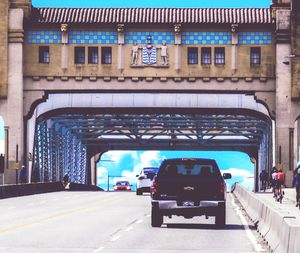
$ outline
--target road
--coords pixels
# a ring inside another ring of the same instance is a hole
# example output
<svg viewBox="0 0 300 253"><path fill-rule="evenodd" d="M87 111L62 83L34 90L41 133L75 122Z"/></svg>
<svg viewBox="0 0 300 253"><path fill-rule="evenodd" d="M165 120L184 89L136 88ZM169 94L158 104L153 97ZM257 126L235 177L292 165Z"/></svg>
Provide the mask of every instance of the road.
<svg viewBox="0 0 300 253"><path fill-rule="evenodd" d="M207 252L212 253L269 252L251 224L246 224L247 219L242 215L239 207L231 194L228 195L227 204L227 225L225 229L217 229L214 224L214 218L199 217L191 219L185 219L181 217L165 218L165 222L161 228L152 228L150 224L150 195L136 196L134 192L58 192L0 200L0 252L11 253L37 253L62 252L95 253L99 252L116 253L180 253L185 252L190 253Z"/></svg>

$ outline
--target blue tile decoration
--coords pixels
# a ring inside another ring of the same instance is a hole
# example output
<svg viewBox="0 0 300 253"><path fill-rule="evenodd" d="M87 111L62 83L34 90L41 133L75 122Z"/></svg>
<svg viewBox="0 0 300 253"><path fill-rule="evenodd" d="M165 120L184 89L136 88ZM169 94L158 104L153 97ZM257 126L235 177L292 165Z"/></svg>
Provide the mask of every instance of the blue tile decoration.
<svg viewBox="0 0 300 253"><path fill-rule="evenodd" d="M117 44L118 42L118 36L117 32L109 31L69 31L68 34L69 44Z"/></svg>
<svg viewBox="0 0 300 253"><path fill-rule="evenodd" d="M58 31L28 31L27 34L27 43L32 44L57 44L61 43L61 33Z"/></svg>
<svg viewBox="0 0 300 253"><path fill-rule="evenodd" d="M152 37L152 43L155 44L163 44L164 42L167 44L174 44L174 39L175 37L173 32L169 32L167 31L165 32L125 32L125 44L135 44L133 43L142 44L146 44L147 42L147 38L150 34Z"/></svg>
<svg viewBox="0 0 300 253"><path fill-rule="evenodd" d="M190 32L182 32L182 44L191 45L226 45L231 44L231 33L229 32L198 32L192 31Z"/></svg>
<svg viewBox="0 0 300 253"><path fill-rule="evenodd" d="M68 34L69 44L117 44L118 38L117 32L107 31L69 31ZM29 31L27 34L27 42L30 44L61 44L61 32L57 31Z"/></svg>
<svg viewBox="0 0 300 253"><path fill-rule="evenodd" d="M191 45L231 45L231 32L199 32L193 31L191 32L182 32L182 44ZM118 44L118 36L117 32L111 31L69 31L68 34L69 40L69 44ZM128 44L147 44L147 36L151 35L153 44L174 44L175 34L172 32L165 31L167 32L125 32L125 43ZM32 44L61 44L61 31L28 31L26 35L27 37L27 43ZM265 45L272 44L272 32L238 32L239 40L239 44L250 45Z"/></svg>
<svg viewBox="0 0 300 253"><path fill-rule="evenodd" d="M240 32L238 33L239 39L238 43L241 44L249 44L254 45L252 44L261 45L272 44L272 33L270 32Z"/></svg>

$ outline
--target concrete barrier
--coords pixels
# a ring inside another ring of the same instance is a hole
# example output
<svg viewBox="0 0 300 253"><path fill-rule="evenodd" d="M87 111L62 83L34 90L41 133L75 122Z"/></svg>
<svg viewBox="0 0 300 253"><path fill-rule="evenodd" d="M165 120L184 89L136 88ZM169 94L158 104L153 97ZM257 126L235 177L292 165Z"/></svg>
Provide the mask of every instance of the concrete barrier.
<svg viewBox="0 0 300 253"><path fill-rule="evenodd" d="M70 183L68 189L70 191L104 191L103 189L97 186L91 185L82 184L74 183Z"/></svg>
<svg viewBox="0 0 300 253"><path fill-rule="evenodd" d="M281 238L282 240L281 235L282 231L281 230L283 225L284 219L279 213L273 210L269 209L271 211L269 212L270 218L270 222L269 226L270 228L268 232L265 236L265 238L268 243L273 251L275 251L279 246L282 243Z"/></svg>
<svg viewBox="0 0 300 253"><path fill-rule="evenodd" d="M61 191L65 190L61 182L55 182L51 183L36 183L28 184L8 185L0 186L0 199L14 197L29 195L35 194L53 192Z"/></svg>
<svg viewBox="0 0 300 253"><path fill-rule="evenodd" d="M270 226L271 220L270 210L267 206L263 204L262 209L261 209L259 214L258 215L258 221L257 226L258 230L263 237L265 237L269 231L270 230Z"/></svg>
<svg viewBox="0 0 300 253"><path fill-rule="evenodd" d="M293 248L295 244L295 241L292 241L293 236L292 236L291 232L292 228L296 228L300 225L298 221L294 218L284 218L283 221L282 226L280 230L281 232L280 234L281 238L279 246L274 250L274 253L295 253L298 251L293 251L292 247Z"/></svg>
<svg viewBox="0 0 300 253"><path fill-rule="evenodd" d="M8 185L0 186L0 199L7 198L22 196L42 193L55 192L60 191L64 191L65 189L62 183L59 181L60 182L44 183L20 184L16 185ZM74 183L70 183L69 186L68 190L73 191L103 191L103 189L99 187L92 185L80 184Z"/></svg>
<svg viewBox="0 0 300 253"><path fill-rule="evenodd" d="M261 210L262 208L263 203L261 203L259 199L256 197L254 193L249 191L245 188L238 185L235 188L234 193L238 198L242 205L253 222L256 223L260 220L259 214L258 210Z"/></svg>
<svg viewBox="0 0 300 253"><path fill-rule="evenodd" d="M273 208L262 202L259 198L255 197L254 193L239 185L235 185L233 193L237 197L252 221L257 222L257 228L261 235L267 242L270 247L274 253L300 253L300 221L298 220L287 212L283 210L277 210Z"/></svg>

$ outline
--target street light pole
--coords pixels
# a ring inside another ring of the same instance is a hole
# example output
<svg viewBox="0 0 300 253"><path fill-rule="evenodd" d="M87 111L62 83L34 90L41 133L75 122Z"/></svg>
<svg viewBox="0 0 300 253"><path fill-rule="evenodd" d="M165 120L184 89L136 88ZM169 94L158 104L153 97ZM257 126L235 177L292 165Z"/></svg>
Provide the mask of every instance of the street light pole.
<svg viewBox="0 0 300 253"><path fill-rule="evenodd" d="M109 193L109 175L108 173L108 178L107 183L108 181L107 186L107 190Z"/></svg>

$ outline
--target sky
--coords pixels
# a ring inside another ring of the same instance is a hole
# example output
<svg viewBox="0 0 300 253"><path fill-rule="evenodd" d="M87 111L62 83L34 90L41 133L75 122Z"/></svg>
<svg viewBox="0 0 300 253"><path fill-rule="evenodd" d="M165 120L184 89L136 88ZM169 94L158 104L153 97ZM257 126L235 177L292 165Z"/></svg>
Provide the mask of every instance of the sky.
<svg viewBox="0 0 300 253"><path fill-rule="evenodd" d="M247 154L241 152L221 151L110 151L103 154L98 164L97 173L97 179L98 185L106 191L108 187L108 174L110 177L110 190L112 190L114 183L118 180L128 180L133 185L133 189L136 190L136 175L138 175L143 167L158 167L163 160L167 158L208 158L216 160L221 171L223 173L227 172L232 174L232 179L226 181L228 190L230 190L233 183L237 182L252 190L254 185L254 166Z"/></svg>
<svg viewBox="0 0 300 253"><path fill-rule="evenodd" d="M257 7L261 8L270 6L271 0L207 0L145 0L141 1L127 0L87 0L83 1L79 0L32 0L33 6L38 7L117 7L169 7L173 8L180 7L198 7L207 8L218 7L222 8L225 7L232 8L253 7Z"/></svg>

